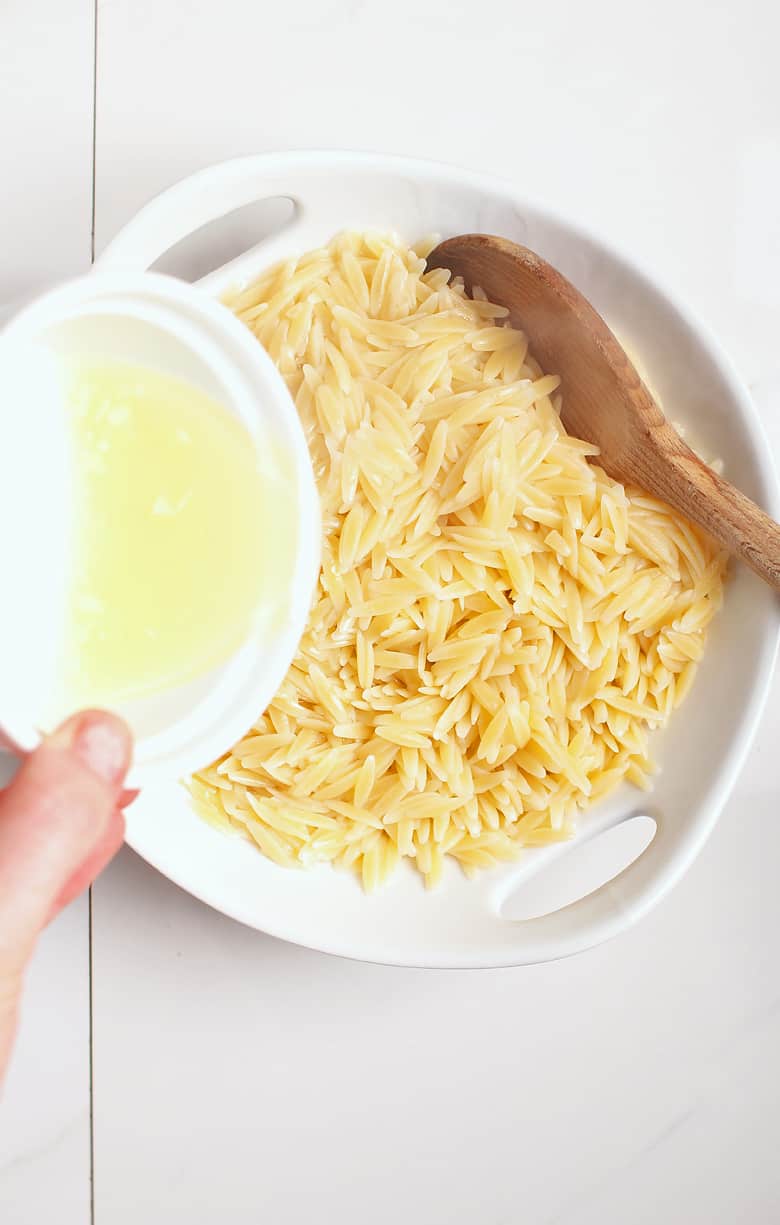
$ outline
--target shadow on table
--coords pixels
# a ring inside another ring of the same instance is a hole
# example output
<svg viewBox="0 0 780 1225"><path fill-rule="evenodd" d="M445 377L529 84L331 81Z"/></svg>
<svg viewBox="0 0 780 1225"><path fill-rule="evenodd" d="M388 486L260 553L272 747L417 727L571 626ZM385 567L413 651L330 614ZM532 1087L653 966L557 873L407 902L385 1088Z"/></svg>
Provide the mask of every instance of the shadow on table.
<svg viewBox="0 0 780 1225"><path fill-rule="evenodd" d="M104 926L109 932L128 922L156 927L160 939L180 934L185 947L191 940L226 943L236 950L272 958L281 949L287 957L293 949L303 955L308 950L299 949L248 927L222 914L185 891L160 873L128 847L124 847L93 887L93 922L98 933Z"/></svg>

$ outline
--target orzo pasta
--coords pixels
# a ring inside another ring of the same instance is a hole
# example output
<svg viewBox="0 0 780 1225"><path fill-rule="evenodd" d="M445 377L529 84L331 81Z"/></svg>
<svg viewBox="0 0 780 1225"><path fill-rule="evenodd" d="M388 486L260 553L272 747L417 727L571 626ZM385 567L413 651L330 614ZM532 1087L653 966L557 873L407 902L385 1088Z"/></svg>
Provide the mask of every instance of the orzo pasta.
<svg viewBox="0 0 780 1225"><path fill-rule="evenodd" d="M448 854L469 872L571 834L578 810L609 793L623 778L645 787L651 773L647 733L665 723L692 683L710 619L721 601L724 560L713 544L663 503L610 480L593 460L597 449L566 434L558 417L558 378L542 372L528 352L527 338L505 323L506 311L476 294L472 301L444 270L425 273L425 245L410 249L387 235L347 233L324 248L277 266L229 303L271 355L287 381L306 430L324 514L323 564L311 617L298 654L274 702L230 753L191 780L197 807L210 821L242 832L276 863L291 867L326 861L359 870L366 888L373 888L406 856L433 885Z"/></svg>

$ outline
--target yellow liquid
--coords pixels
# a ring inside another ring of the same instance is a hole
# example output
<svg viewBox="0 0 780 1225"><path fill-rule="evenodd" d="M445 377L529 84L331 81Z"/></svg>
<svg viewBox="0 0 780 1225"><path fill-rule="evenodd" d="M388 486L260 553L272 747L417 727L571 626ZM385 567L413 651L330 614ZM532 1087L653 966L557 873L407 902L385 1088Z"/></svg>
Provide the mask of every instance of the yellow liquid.
<svg viewBox="0 0 780 1225"><path fill-rule="evenodd" d="M66 646L65 687L69 704L113 704L143 697L192 680L227 660L253 630L271 630L284 615L295 546L294 489L290 462L270 440L261 460L246 428L226 409L194 386L154 370L125 364L81 362L73 367L69 398L75 477L74 565Z"/></svg>

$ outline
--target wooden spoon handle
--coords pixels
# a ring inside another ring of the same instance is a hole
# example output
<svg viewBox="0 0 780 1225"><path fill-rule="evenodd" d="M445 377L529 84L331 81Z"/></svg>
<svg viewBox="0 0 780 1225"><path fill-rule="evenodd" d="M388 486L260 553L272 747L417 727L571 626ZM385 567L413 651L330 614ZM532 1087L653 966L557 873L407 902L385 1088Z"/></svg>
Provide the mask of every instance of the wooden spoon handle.
<svg viewBox="0 0 780 1225"><path fill-rule="evenodd" d="M780 526L749 498L711 469L683 444L676 454L669 457L668 471L664 474L657 464L644 472L642 483L647 487L649 474L654 488L650 490L703 529L727 550L740 558L774 589L780 592Z"/></svg>

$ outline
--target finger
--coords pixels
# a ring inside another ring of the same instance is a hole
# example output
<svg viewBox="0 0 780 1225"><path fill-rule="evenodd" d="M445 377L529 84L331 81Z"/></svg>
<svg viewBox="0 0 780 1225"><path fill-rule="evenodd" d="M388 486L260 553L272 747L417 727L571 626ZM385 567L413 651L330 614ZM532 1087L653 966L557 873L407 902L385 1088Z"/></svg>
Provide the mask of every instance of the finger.
<svg viewBox="0 0 780 1225"><path fill-rule="evenodd" d="M26 758L9 787L0 796L0 953L23 958L69 879L101 840L112 820L131 754L131 737L122 720L102 712L88 711L67 721L34 752Z"/></svg>
<svg viewBox="0 0 780 1225"><path fill-rule="evenodd" d="M20 759L26 755L25 752L14 738L10 734L6 729L0 726L0 749L4 749Z"/></svg>
<svg viewBox="0 0 780 1225"><path fill-rule="evenodd" d="M121 811L116 809L106 830L83 862L71 876L56 899L47 920L49 921L92 884L95 879L113 857L123 844L125 832L125 820Z"/></svg>
<svg viewBox="0 0 780 1225"><path fill-rule="evenodd" d="M76 871L66 884L62 892L57 898L47 921L49 922L76 897L92 884L123 844L125 835L125 822L123 810L133 804L140 793L140 789L121 789L117 802L118 808L106 832L86 860Z"/></svg>

